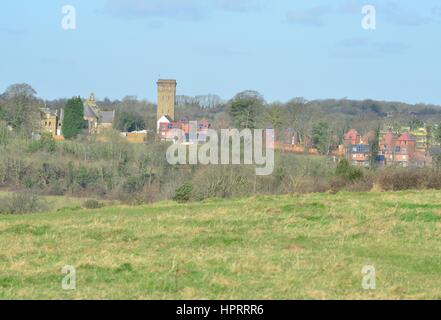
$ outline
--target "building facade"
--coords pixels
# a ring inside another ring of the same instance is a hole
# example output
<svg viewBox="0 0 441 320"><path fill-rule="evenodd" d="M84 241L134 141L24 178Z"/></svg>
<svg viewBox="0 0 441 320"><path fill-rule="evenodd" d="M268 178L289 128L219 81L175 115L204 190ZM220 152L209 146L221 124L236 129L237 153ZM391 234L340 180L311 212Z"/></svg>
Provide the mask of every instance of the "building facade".
<svg viewBox="0 0 441 320"><path fill-rule="evenodd" d="M203 119L198 122L193 122L186 119L182 119L179 121L173 121L170 117L166 116L162 116L158 121L158 134L159 140L164 141L179 143L187 142L193 144L195 144L206 141L208 135L208 131L211 127L211 125L207 119ZM175 134L176 134L175 129L181 130L183 134L182 141L177 141ZM192 133L196 135L192 137Z"/></svg>
<svg viewBox="0 0 441 320"><path fill-rule="evenodd" d="M350 164L354 166L359 166L368 167L370 164L370 160L371 152L369 142L369 134L363 137L362 138L361 134L354 129L350 129L344 136L344 148L346 157Z"/></svg>
<svg viewBox="0 0 441 320"><path fill-rule="evenodd" d="M55 111L47 109L42 109L41 112L40 131L42 132L46 132L51 133L54 138L61 137L62 135L62 130L61 130L63 118L63 109Z"/></svg>

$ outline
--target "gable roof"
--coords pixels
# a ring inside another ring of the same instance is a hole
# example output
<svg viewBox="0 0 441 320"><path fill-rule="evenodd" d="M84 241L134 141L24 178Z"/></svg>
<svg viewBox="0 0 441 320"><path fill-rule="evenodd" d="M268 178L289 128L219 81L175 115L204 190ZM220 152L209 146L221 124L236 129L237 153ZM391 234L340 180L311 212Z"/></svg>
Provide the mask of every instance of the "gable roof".
<svg viewBox="0 0 441 320"><path fill-rule="evenodd" d="M389 146L393 145L397 138L391 131L388 131L383 137L381 140L381 144L383 144Z"/></svg>
<svg viewBox="0 0 441 320"><path fill-rule="evenodd" d="M369 142L375 139L375 137L376 133L374 131L370 131L364 135L361 139L361 143L365 144L369 144Z"/></svg>
<svg viewBox="0 0 441 320"><path fill-rule="evenodd" d="M98 117L91 107L90 107L86 105L84 105L84 117L87 118L98 118Z"/></svg>
<svg viewBox="0 0 441 320"><path fill-rule="evenodd" d="M415 140L410 134L406 132L407 133L405 133L399 137L397 141L415 141Z"/></svg>
<svg viewBox="0 0 441 320"><path fill-rule="evenodd" d="M103 123L113 123L115 115L115 112L113 111L100 111L100 122Z"/></svg>
<svg viewBox="0 0 441 320"><path fill-rule="evenodd" d="M345 139L351 139L351 138L360 136L360 135L355 129L351 129L344 135Z"/></svg>
<svg viewBox="0 0 441 320"><path fill-rule="evenodd" d="M174 121L167 115L163 115L158 121L158 123L170 123Z"/></svg>

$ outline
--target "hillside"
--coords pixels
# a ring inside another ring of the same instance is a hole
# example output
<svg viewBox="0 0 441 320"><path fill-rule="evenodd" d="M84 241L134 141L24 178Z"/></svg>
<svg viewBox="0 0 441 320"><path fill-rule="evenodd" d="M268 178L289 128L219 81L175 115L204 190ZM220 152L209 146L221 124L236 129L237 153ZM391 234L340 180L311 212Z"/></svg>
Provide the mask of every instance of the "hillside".
<svg viewBox="0 0 441 320"><path fill-rule="evenodd" d="M132 207L118 206L94 210L68 209L52 213L17 216L0 216L0 299L23 298L58 298L77 299L81 298L190 299L373 299L441 298L441 269L439 264L441 243L441 191L412 192L408 191L395 193L363 193L313 194L297 196L262 196L246 199L224 200L211 200L187 205L165 202L149 206ZM72 291L61 290L62 268L66 265L75 265L77 290ZM376 270L376 290L363 291L361 268L366 265L373 265Z"/></svg>

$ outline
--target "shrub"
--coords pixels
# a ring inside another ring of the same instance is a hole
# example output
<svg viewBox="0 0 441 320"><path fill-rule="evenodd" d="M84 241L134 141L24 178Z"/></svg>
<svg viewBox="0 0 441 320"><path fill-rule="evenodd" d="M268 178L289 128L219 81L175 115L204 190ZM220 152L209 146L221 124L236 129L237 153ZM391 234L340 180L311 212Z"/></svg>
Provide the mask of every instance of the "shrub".
<svg viewBox="0 0 441 320"><path fill-rule="evenodd" d="M90 199L92 200L88 200L83 203L83 207L87 209L98 209L103 207L103 204L99 202L96 200Z"/></svg>
<svg viewBox="0 0 441 320"><path fill-rule="evenodd" d="M346 190L350 191L363 192L367 192L371 191L374 187L374 182L372 177L371 176L367 176L357 180L350 184L346 186Z"/></svg>
<svg viewBox="0 0 441 320"><path fill-rule="evenodd" d="M46 133L42 133L39 139L31 141L28 145L28 151L32 153L39 151L45 151L50 153L54 151L56 147L56 143L52 135L52 134L45 132Z"/></svg>
<svg viewBox="0 0 441 320"><path fill-rule="evenodd" d="M189 183L185 183L185 184L177 188L175 192L175 196L173 198L174 201L181 203L187 202L190 200L193 190L193 186Z"/></svg>
<svg viewBox="0 0 441 320"><path fill-rule="evenodd" d="M428 174L426 184L426 188L431 189L441 190L441 172L435 170Z"/></svg>
<svg viewBox="0 0 441 320"><path fill-rule="evenodd" d="M36 195L29 193L16 193L11 196L2 198L0 198L0 213L9 214L25 214L46 211L48 208L47 203L42 199Z"/></svg>
<svg viewBox="0 0 441 320"><path fill-rule="evenodd" d="M383 190L390 191L396 191L414 189L419 189L424 188L425 182L427 180L427 176L424 171L415 169L398 169L394 168L392 169L386 169L380 171L377 179L379 184Z"/></svg>
<svg viewBox="0 0 441 320"><path fill-rule="evenodd" d="M139 191L143 188L144 184L141 178L133 176L129 176L131 177L128 177L126 182L124 183L123 190L128 193L131 193Z"/></svg>
<svg viewBox="0 0 441 320"><path fill-rule="evenodd" d="M74 179L77 185L84 189L86 189L89 187L93 186L97 183L98 177L98 172L93 168L87 169L84 165L80 165L78 169L75 173L75 175Z"/></svg>
<svg viewBox="0 0 441 320"><path fill-rule="evenodd" d="M344 178L339 176L338 176L331 178L331 179L329 183L329 188L331 192L332 193L336 193L342 190L348 185L348 181Z"/></svg>
<svg viewBox="0 0 441 320"><path fill-rule="evenodd" d="M354 167L349 164L348 160L344 159L342 160L341 160L337 166L335 174L338 177L340 177L352 182L363 178L364 176L363 172L361 169L357 168Z"/></svg>

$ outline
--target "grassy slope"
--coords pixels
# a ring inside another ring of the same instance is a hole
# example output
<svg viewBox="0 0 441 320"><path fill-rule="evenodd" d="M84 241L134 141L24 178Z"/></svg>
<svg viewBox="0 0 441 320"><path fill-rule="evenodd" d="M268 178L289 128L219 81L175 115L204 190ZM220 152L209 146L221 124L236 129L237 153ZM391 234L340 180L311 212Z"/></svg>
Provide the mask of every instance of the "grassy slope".
<svg viewBox="0 0 441 320"><path fill-rule="evenodd" d="M140 207L112 207L96 210L82 210L22 216L0 216L0 298L78 298L199 299L203 298L299 299L441 298L441 192L423 192L343 194L314 194L302 196L261 197L233 200L212 200L201 203L182 205L166 203ZM77 291L61 291L61 268L65 265L74 265L77 271ZM361 289L361 268L368 264L374 265L377 272L377 290L367 292Z"/></svg>
<svg viewBox="0 0 441 320"><path fill-rule="evenodd" d="M46 206L52 210L50 211L54 211L71 208L73 209L76 208L81 208L84 204L86 200L91 199L95 199L93 198L61 196L40 196L40 198L44 200ZM15 194L11 191L9 191L2 189L4 190L0 190L0 199L9 197ZM115 201L103 200L99 200L99 202L108 205L117 203Z"/></svg>

